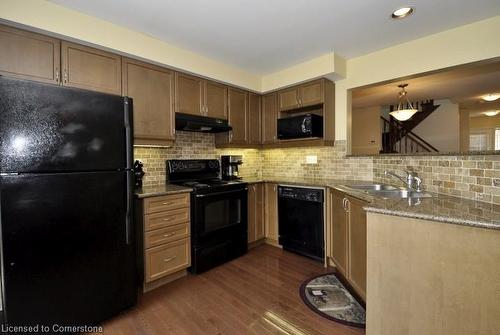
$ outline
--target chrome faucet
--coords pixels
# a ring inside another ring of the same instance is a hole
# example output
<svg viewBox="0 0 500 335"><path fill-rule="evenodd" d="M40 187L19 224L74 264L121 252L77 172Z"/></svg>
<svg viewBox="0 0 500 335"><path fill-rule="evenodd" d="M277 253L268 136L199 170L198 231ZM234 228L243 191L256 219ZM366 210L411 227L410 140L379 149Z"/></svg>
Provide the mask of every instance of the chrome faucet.
<svg viewBox="0 0 500 335"><path fill-rule="evenodd" d="M404 171L402 171L406 173L406 180L400 176L393 172L387 171L388 170L384 171L384 176L390 176L394 177L398 179L404 183L408 189L414 189L418 192L422 191L421 190L421 186L422 180L412 172Z"/></svg>

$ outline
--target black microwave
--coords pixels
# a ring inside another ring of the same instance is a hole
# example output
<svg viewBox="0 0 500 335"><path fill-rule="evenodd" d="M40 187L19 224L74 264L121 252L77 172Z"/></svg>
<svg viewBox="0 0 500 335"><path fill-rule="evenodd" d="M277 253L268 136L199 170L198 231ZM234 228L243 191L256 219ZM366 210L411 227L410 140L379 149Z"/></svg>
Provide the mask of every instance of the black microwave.
<svg viewBox="0 0 500 335"><path fill-rule="evenodd" d="M323 117L319 115L313 114L306 114L302 115L278 119L277 124L277 135L278 139L294 139L298 138L319 137L323 137Z"/></svg>

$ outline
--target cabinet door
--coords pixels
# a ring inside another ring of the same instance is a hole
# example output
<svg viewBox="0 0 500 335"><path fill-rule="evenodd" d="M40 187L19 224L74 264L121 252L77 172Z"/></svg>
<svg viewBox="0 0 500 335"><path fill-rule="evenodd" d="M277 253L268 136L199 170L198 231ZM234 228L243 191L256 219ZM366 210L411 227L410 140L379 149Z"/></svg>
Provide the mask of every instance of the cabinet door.
<svg viewBox="0 0 500 335"><path fill-rule="evenodd" d="M288 89L283 90L278 93L279 97L279 109L282 110L288 110L296 108L300 107L299 106L299 90L297 87L293 87Z"/></svg>
<svg viewBox="0 0 500 335"><path fill-rule="evenodd" d="M278 243L278 220L277 197L277 184L265 183L265 219L265 237L270 240L276 244Z"/></svg>
<svg viewBox="0 0 500 335"><path fill-rule="evenodd" d="M256 222L255 235L257 241L265 237L265 199L264 184L262 183L255 184L256 188Z"/></svg>
<svg viewBox="0 0 500 335"><path fill-rule="evenodd" d="M56 39L33 33L28 32L5 26L0 26L0 74L20 78L49 83L59 84L60 80L60 41Z"/></svg>
<svg viewBox="0 0 500 335"><path fill-rule="evenodd" d="M205 99L206 115L210 117L221 119L227 119L227 86L215 82L209 81L205 81Z"/></svg>
<svg viewBox="0 0 500 335"><path fill-rule="evenodd" d="M254 185L249 185L248 190L248 243L251 243L257 240L256 236L257 214L257 193L256 184L252 184Z"/></svg>
<svg viewBox="0 0 500 335"><path fill-rule="evenodd" d="M134 134L135 144L139 144L144 145L148 144L153 145L170 144L174 139L174 114L173 110L174 74L171 70L129 59L123 59L123 95L128 96L133 98L134 121Z"/></svg>
<svg viewBox="0 0 500 335"><path fill-rule="evenodd" d="M204 115L203 105L204 103L203 84L203 80L200 78L180 73L175 73L175 81L176 113L181 113L195 115Z"/></svg>
<svg viewBox="0 0 500 335"><path fill-rule="evenodd" d="M347 278L348 252L348 225L347 214L344 208L345 197L341 194L336 192L331 192L332 228L332 258L338 270Z"/></svg>
<svg viewBox="0 0 500 335"><path fill-rule="evenodd" d="M62 69L63 72L62 77L64 86L74 87L106 93L122 95L121 82L121 57L117 55L92 48L63 41L61 45Z"/></svg>
<svg viewBox="0 0 500 335"><path fill-rule="evenodd" d="M262 144L267 144L276 142L277 130L277 120L278 116L277 93L271 93L263 96L262 101Z"/></svg>
<svg viewBox="0 0 500 335"><path fill-rule="evenodd" d="M366 213L363 209L365 203L359 200L349 197L348 196L347 206L349 215L349 270L349 279L352 285L361 296L365 300L366 292L366 277L367 255L366 215Z"/></svg>
<svg viewBox="0 0 500 335"><path fill-rule="evenodd" d="M248 92L233 88L229 88L228 97L229 113L229 125L233 128L229 136L229 142L233 144L247 144L248 142L247 126L248 102Z"/></svg>
<svg viewBox="0 0 500 335"><path fill-rule="evenodd" d="M261 142L261 96L253 93L249 93L249 107L248 120L249 142L251 144L260 144Z"/></svg>
<svg viewBox="0 0 500 335"><path fill-rule="evenodd" d="M314 105L318 104L323 103L323 79L303 84L300 87L300 91L299 102L301 107L306 106Z"/></svg>

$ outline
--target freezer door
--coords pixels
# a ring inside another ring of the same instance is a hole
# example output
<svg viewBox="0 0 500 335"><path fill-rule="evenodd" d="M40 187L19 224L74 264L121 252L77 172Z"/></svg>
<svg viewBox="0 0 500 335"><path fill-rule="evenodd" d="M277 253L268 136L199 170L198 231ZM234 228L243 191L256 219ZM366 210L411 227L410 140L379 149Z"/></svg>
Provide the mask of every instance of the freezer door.
<svg viewBox="0 0 500 335"><path fill-rule="evenodd" d="M0 202L4 275L4 306L8 325L38 324L50 326L55 323L62 325L83 325L94 324L112 316L135 303L137 290L135 262L132 225L127 228L127 177L125 172L103 172L99 173L81 173L9 176L0 177Z"/></svg>
<svg viewBox="0 0 500 335"><path fill-rule="evenodd" d="M91 171L103 171L130 168L131 144L129 124L131 117L131 100L123 97L82 90L7 78L0 76L0 173L17 172Z"/></svg>

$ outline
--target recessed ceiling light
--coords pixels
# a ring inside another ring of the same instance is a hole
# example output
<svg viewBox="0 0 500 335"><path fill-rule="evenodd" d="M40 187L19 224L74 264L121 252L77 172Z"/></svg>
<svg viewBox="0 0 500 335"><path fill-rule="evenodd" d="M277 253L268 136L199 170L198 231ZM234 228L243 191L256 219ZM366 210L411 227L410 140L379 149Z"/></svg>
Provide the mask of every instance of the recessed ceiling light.
<svg viewBox="0 0 500 335"><path fill-rule="evenodd" d="M487 111L489 112L485 112L483 113L487 116L495 116L499 114L500 112L500 111Z"/></svg>
<svg viewBox="0 0 500 335"><path fill-rule="evenodd" d="M500 94L499 93L496 93L492 94L486 94L480 98L488 102L494 101L500 98Z"/></svg>
<svg viewBox="0 0 500 335"><path fill-rule="evenodd" d="M404 18L412 14L413 14L414 10L412 7L401 7L403 8L396 9L392 14L392 18L395 19L399 19Z"/></svg>

